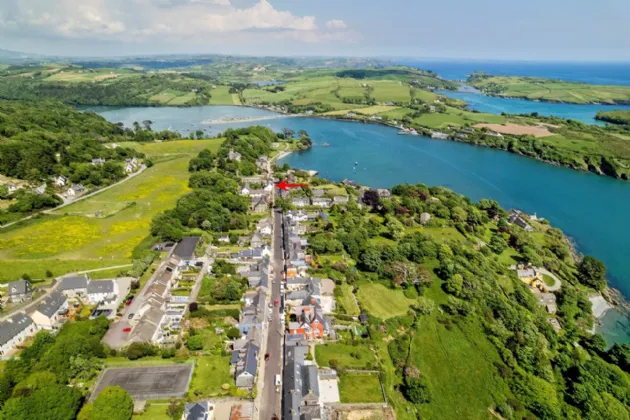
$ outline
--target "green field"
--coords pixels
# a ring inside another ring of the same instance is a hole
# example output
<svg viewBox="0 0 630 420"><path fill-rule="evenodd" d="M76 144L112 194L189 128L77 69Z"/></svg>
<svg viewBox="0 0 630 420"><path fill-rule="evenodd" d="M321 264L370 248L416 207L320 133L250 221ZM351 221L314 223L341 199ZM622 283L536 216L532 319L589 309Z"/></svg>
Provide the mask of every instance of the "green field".
<svg viewBox="0 0 630 420"><path fill-rule="evenodd" d="M162 142L161 143L155 142L144 143L128 142L119 144L123 147L131 147L145 154L150 157L176 155L184 155L195 156L202 150L207 148L213 152L217 151L224 140L225 139L204 139L202 140L182 140Z"/></svg>
<svg viewBox="0 0 630 420"><path fill-rule="evenodd" d="M400 289L394 290L387 288L381 284L370 283L360 284L357 294L361 307L367 312L379 318L384 320L389 318L406 314L411 304L416 301L406 298Z"/></svg>
<svg viewBox="0 0 630 420"><path fill-rule="evenodd" d="M526 99L579 104L597 103L620 104L630 103L630 86L594 85L541 78L512 76L492 76L490 77L470 77L468 83L484 92L495 95L522 98Z"/></svg>
<svg viewBox="0 0 630 420"><path fill-rule="evenodd" d="M148 407L145 407L145 410L140 414L134 414L131 420L171 420L171 417L167 413L167 409L169 405L169 400L163 400L162 402L149 404L147 403Z"/></svg>
<svg viewBox="0 0 630 420"><path fill-rule="evenodd" d="M48 215L12 227L0 233L0 281L12 280L25 272L36 278L44 277L46 270L51 270L55 276L80 270L128 264L133 249L147 236L152 218L155 214L173 207L177 199L188 191L188 153L193 154L208 146L216 150L221 140L146 143L138 148L154 156L166 153L178 152L184 156L159 163L120 185Z"/></svg>
<svg viewBox="0 0 630 420"><path fill-rule="evenodd" d="M222 395L227 392L221 388L226 384L230 386L234 386L234 380L230 373L230 364L229 366L230 357L216 356L201 356L196 358L195 363L195 367L189 390L190 396L203 397Z"/></svg>
<svg viewBox="0 0 630 420"><path fill-rule="evenodd" d="M374 374L344 374L339 377L339 381L340 403L378 403L383 402L383 396L378 375Z"/></svg>
<svg viewBox="0 0 630 420"><path fill-rule="evenodd" d="M612 111L599 111L596 116L596 119L616 124L621 124L626 125L630 124L630 110L614 110Z"/></svg>
<svg viewBox="0 0 630 420"><path fill-rule="evenodd" d="M485 420L489 418L488 408L493 405L493 395L510 395L509 388L499 375L493 363L502 363L495 347L485 337L480 328L463 320L450 329L438 323L435 316L423 320L419 325L412 344L411 357L420 371L430 382L432 398L431 403L419 406L424 419L449 419L453 418Z"/></svg>
<svg viewBox="0 0 630 420"><path fill-rule="evenodd" d="M315 357L319 366L330 367L330 360L336 360L339 365L347 368L360 369L365 368L367 363L373 364L375 360L373 353L367 346L363 345L356 346L340 343L329 343L325 344L320 344L315 347ZM359 355L358 359L355 355Z"/></svg>
<svg viewBox="0 0 630 420"><path fill-rule="evenodd" d="M352 288L353 287L345 283L340 286L335 286L340 288L342 294L337 298L338 304L342 306L348 315L357 316L359 315L359 308L353 296Z"/></svg>
<svg viewBox="0 0 630 420"><path fill-rule="evenodd" d="M217 86L217 88L211 90L211 94L210 105L240 105L240 103L235 103L233 99L233 94L229 92L229 86Z"/></svg>

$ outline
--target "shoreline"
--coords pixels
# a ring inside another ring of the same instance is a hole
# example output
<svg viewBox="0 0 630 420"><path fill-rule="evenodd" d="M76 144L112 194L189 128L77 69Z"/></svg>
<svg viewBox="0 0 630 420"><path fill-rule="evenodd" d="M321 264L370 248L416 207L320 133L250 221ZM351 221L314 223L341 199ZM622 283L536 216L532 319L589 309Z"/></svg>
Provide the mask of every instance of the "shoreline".
<svg viewBox="0 0 630 420"><path fill-rule="evenodd" d="M626 101L615 101L612 103L607 103L591 101L585 103L569 102L562 101L550 99L545 99L541 98L537 99L532 99L525 96L514 96L499 94L487 93L478 89L477 89L480 94L490 97L495 97L499 98L512 99L524 100L533 102L537 102L554 104L577 105L577 106L584 105L584 106L589 105L610 106L612 107L622 105L630 105L630 100Z"/></svg>

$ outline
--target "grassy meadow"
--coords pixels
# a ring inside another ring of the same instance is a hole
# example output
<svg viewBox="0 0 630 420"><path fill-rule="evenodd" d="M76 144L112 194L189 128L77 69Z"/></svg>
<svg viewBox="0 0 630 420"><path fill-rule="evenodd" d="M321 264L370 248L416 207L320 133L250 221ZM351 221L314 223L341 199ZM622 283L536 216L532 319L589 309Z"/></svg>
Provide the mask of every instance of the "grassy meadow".
<svg viewBox="0 0 630 420"><path fill-rule="evenodd" d="M404 296L403 292L399 289L395 290L390 289L381 284L373 283L360 284L357 294L361 307L373 315L384 320L397 316L406 314L409 308L415 301Z"/></svg>
<svg viewBox="0 0 630 420"><path fill-rule="evenodd" d="M532 100L538 100L578 104L601 103L613 104L630 103L630 86L595 85L540 78L512 76L494 76L490 77L469 79L470 84L479 89L490 93L505 96L522 98Z"/></svg>
<svg viewBox="0 0 630 420"><path fill-rule="evenodd" d="M372 374L342 374L339 379L340 403L378 403L383 402L383 396L381 390L380 383L378 375Z"/></svg>
<svg viewBox="0 0 630 420"><path fill-rule="evenodd" d="M188 192L188 160L206 146L216 150L221 140L201 141L179 141L138 145L139 149L152 156L175 153L180 155L156 164L139 175L119 185L94 196L63 208L48 215L44 215L13 226L0 232L0 281L9 281L27 272L34 278L43 278L47 269L56 276L75 271L120 265L130 263L132 251L147 236L153 216L160 212L173 207L177 199Z"/></svg>

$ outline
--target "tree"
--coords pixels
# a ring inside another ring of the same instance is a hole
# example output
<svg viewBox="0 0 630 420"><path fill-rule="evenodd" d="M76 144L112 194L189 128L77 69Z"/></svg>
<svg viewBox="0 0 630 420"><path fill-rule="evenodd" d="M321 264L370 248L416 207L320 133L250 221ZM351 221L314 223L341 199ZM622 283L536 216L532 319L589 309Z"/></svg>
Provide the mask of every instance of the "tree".
<svg viewBox="0 0 630 420"><path fill-rule="evenodd" d="M172 399L170 401L166 411L167 415L173 420L179 420L182 416L185 408L183 403L179 400Z"/></svg>
<svg viewBox="0 0 630 420"><path fill-rule="evenodd" d="M405 395L406 399L415 404L421 404L430 402L431 398L431 392L428 380L423 375L414 376L407 373L408 369L406 367L403 389L403 394Z"/></svg>
<svg viewBox="0 0 630 420"><path fill-rule="evenodd" d="M448 279L445 285L446 291L457 296L461 295L463 284L463 277L460 273L456 273Z"/></svg>
<svg viewBox="0 0 630 420"><path fill-rule="evenodd" d="M1 418L4 420L25 420L44 419L67 420L74 420L79 409L82 398L81 392L77 389L68 387L64 385L55 384L44 387L35 391L30 395L26 397L11 398L4 405ZM114 418L109 417L108 420L113 420ZM126 419L131 419L131 415ZM104 418L98 420L104 420Z"/></svg>
<svg viewBox="0 0 630 420"><path fill-rule="evenodd" d="M370 246L363 251L360 256L359 261L362 267L366 270L372 272L380 272L382 268L382 263L380 251L376 247Z"/></svg>
<svg viewBox="0 0 630 420"><path fill-rule="evenodd" d="M92 403L88 403L83 406L80 411L77 417L77 420L93 420L93 405Z"/></svg>
<svg viewBox="0 0 630 420"><path fill-rule="evenodd" d="M405 231L405 227L399 220L392 216L388 216L388 219L386 223L386 228L387 226L389 236L396 241L400 240L404 235Z"/></svg>
<svg viewBox="0 0 630 420"><path fill-rule="evenodd" d="M590 256L586 256L578 265L578 278L581 283L600 291L606 287L606 278L605 280L606 269L605 265L602 261Z"/></svg>
<svg viewBox="0 0 630 420"><path fill-rule="evenodd" d="M203 337L200 335L196 335L188 338L186 345L189 350L194 351L202 350L203 348Z"/></svg>
<svg viewBox="0 0 630 420"><path fill-rule="evenodd" d="M131 420L133 413L133 401L129 394L121 387L117 386L108 386L102 391L94 401L93 414L93 420Z"/></svg>
<svg viewBox="0 0 630 420"><path fill-rule="evenodd" d="M235 327L233 327L229 329L226 334L228 338L233 339L238 339L240 336L241 338L241 333L239 329Z"/></svg>

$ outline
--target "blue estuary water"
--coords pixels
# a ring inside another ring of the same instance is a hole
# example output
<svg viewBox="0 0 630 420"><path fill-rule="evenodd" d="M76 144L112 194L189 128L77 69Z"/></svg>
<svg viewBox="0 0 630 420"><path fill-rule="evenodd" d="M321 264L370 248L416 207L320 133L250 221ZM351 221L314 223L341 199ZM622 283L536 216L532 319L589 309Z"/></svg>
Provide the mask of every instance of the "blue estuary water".
<svg viewBox="0 0 630 420"><path fill-rule="evenodd" d="M319 170L320 176L336 181L347 178L372 187L389 187L404 182L446 186L475 200L483 198L496 199L504 208L515 208L547 218L551 224L560 228L573 239L579 251L603 260L609 269L609 282L630 297L630 223L626 220L630 210L630 183L553 166L506 152L448 141L436 140L424 137L398 135L396 130L384 126L311 118L282 118L273 120L234 122L219 124L202 124L206 120L240 117L258 118L275 114L249 108L227 107L97 109L101 115L113 122L123 121L128 127L135 121L151 120L155 129L171 129L185 132L202 128L209 135L214 135L230 127L243 127L258 123L278 131L285 127L295 130L305 129L315 141L311 151L291 154L282 161L299 168ZM606 329L602 331L609 340L630 342L630 321L610 310L604 321Z"/></svg>

